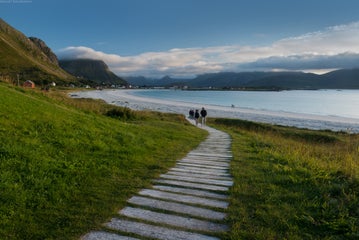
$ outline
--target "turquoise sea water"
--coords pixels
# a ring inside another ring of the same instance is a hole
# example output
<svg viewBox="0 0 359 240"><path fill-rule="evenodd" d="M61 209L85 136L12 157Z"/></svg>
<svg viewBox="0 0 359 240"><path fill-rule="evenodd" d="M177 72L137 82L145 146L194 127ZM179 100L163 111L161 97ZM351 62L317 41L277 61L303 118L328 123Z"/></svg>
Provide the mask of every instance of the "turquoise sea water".
<svg viewBox="0 0 359 240"><path fill-rule="evenodd" d="M132 94L139 96L166 100L215 105L224 106L230 106L241 107L251 109L276 111L280 111L294 113L312 114L326 116L336 116L354 118L359 119L359 90L321 90L309 91L305 90L287 91L193 91L171 90L142 90L140 91L134 91Z"/></svg>

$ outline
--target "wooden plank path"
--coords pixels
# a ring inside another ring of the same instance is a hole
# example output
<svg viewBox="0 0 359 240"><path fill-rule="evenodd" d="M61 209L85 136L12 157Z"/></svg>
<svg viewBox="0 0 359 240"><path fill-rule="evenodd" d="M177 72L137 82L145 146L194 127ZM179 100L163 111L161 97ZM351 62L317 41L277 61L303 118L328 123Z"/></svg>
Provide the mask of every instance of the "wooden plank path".
<svg viewBox="0 0 359 240"><path fill-rule="evenodd" d="M135 196L129 199L126 207L119 211L117 216L113 218L108 222L103 224L102 230L89 232L80 239L85 240L123 240L146 239L181 240L213 240L218 239L218 233L229 231L228 227L224 222L226 215L225 211L228 206L227 195L229 188L233 183L229 171L230 161L232 157L231 149L231 140L228 134L209 127L204 127L209 133L208 138L181 160L165 174L161 175L159 179L154 180L154 184L151 189L143 189Z"/></svg>

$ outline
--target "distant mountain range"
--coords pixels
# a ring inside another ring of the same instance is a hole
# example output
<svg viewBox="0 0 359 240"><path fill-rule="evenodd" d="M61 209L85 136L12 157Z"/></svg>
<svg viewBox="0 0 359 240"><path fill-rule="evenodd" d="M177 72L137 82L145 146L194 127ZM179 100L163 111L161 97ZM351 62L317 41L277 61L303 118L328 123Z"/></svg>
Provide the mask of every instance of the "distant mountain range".
<svg viewBox="0 0 359 240"><path fill-rule="evenodd" d="M117 76L109 70L108 66L101 60L78 59L71 59L58 61L57 57L47 45L41 40L35 37L28 38L22 33L12 27L0 18L0 80L13 83L31 80L36 83L45 85L53 81L66 84L71 83L85 83L91 85L124 85L128 84L139 86L154 87L187 86L191 88L242 89L256 90L260 89L267 90L296 89L359 89L359 68L338 70L326 74L320 75L310 73L296 72L226 72L203 74L191 79L179 79L166 76L160 79L152 79L144 77L130 77L122 78Z"/></svg>
<svg viewBox="0 0 359 240"><path fill-rule="evenodd" d="M239 89L273 89L277 90L286 89L359 89L359 68L355 69L346 69L334 71L321 75L311 73L295 72L241 72L237 73L233 72L225 72L206 74L200 75L192 79L173 79L168 76L160 79L148 79L144 77L130 77L125 79L132 85L145 86L162 86L167 87L176 85L177 86L187 86L190 88L213 88L226 89L230 88Z"/></svg>
<svg viewBox="0 0 359 240"><path fill-rule="evenodd" d="M184 79L172 78L168 76L159 79L151 78L147 78L143 76L131 76L129 77L124 77L125 80L130 84L134 86L149 87L169 87L175 85L185 85L189 79Z"/></svg>
<svg viewBox="0 0 359 240"><path fill-rule="evenodd" d="M119 85L126 85L127 83L125 80L119 77L112 72L110 70L106 64L102 60L82 59L71 59L69 60L60 60L59 63L61 67L69 73L79 78L90 80L97 84L104 85L110 85L114 84Z"/></svg>

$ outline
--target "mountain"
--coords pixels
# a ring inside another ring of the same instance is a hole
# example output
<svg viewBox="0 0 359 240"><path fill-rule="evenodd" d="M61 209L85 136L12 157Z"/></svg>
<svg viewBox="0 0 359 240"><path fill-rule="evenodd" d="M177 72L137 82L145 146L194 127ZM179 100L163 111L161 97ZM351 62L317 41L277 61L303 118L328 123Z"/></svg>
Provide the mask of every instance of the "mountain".
<svg viewBox="0 0 359 240"><path fill-rule="evenodd" d="M217 88L230 87L241 87L246 86L247 83L267 77L275 76L272 72L242 72L238 73L234 72L221 72L219 73L204 74L198 76L192 80L187 82L189 86L194 87L213 87Z"/></svg>
<svg viewBox="0 0 359 240"><path fill-rule="evenodd" d="M353 69L345 69L333 71L326 74L322 75L322 79L321 81L322 85L327 86L327 88L342 89L359 89L359 68L355 68Z"/></svg>
<svg viewBox="0 0 359 240"><path fill-rule="evenodd" d="M164 76L164 77L156 81L156 84L159 86L167 86L165 87L176 85L183 85L189 80L187 79L172 78L169 76Z"/></svg>
<svg viewBox="0 0 359 240"><path fill-rule="evenodd" d="M173 79L169 77L165 77L161 79L152 79L150 80L143 77L139 78L132 82L131 78L128 78L131 84L141 86L168 86L172 85L183 86L185 85L191 88L236 88L259 89L359 89L359 68L355 69L345 69L333 71L326 74L320 75L311 73L297 72L225 72L205 74L200 75L192 79Z"/></svg>
<svg viewBox="0 0 359 240"><path fill-rule="evenodd" d="M135 77L124 77L125 80L132 85L137 86L139 86L144 87L142 86L151 87L168 87L174 85L186 85L188 79L184 79L172 78L168 76L165 76L159 79L149 78L147 78L143 76L137 76Z"/></svg>
<svg viewBox="0 0 359 240"><path fill-rule="evenodd" d="M98 84L107 85L118 84L123 85L127 85L127 82L123 79L119 77L109 70L108 66L101 60L83 59L70 59L68 60L60 60L59 63L61 67L69 73L77 77L92 81Z"/></svg>
<svg viewBox="0 0 359 240"><path fill-rule="evenodd" d="M266 75L258 79L253 80L246 83L244 87L254 88L275 89L310 89L327 88L321 82L322 77L316 74L299 72L280 72L276 73L273 73L269 75Z"/></svg>
<svg viewBox="0 0 359 240"><path fill-rule="evenodd" d="M334 71L321 75L311 73L295 72L284 72L276 74L272 76L259 79L251 81L246 84L247 87L260 87L264 88L275 87L285 89L359 89L359 68L357 69L343 69Z"/></svg>
<svg viewBox="0 0 359 240"><path fill-rule="evenodd" d="M50 62L58 66L59 64L57 56L55 55L51 49L47 46L45 42L38 38L34 37L29 37L30 40L45 54Z"/></svg>
<svg viewBox="0 0 359 240"><path fill-rule="evenodd" d="M125 80L130 84L134 86L139 86L143 87L144 86L148 86L152 87L159 86L156 83L156 79L151 78L147 78L143 76L132 76L128 77L124 77Z"/></svg>
<svg viewBox="0 0 359 240"><path fill-rule="evenodd" d="M311 89L320 87L321 76L314 74L298 72L238 72L240 73L232 72L220 72L218 73L213 73L203 74L191 79L173 79L167 76L161 79L149 79L142 77L126 78L131 84L141 86L169 86L173 85L182 86L188 86L191 88L258 88L271 89L275 88L282 89Z"/></svg>
<svg viewBox="0 0 359 240"><path fill-rule="evenodd" d="M41 40L37 38L29 38L19 31L12 27L0 18L0 80L11 82L31 80L39 84L46 84L55 80L58 83L75 81L76 79L59 67L50 48Z"/></svg>

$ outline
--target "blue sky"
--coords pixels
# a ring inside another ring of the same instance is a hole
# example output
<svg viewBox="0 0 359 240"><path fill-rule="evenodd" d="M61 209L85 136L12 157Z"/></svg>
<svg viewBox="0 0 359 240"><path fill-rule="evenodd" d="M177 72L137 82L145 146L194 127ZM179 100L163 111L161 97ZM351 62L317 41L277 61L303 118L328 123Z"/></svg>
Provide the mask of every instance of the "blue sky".
<svg viewBox="0 0 359 240"><path fill-rule="evenodd" d="M60 58L91 58L104 60L116 74L121 76L138 75L157 77L168 75L175 77L188 77L207 72L230 71L251 71L262 70L266 71L287 70L314 72L323 72L346 67L359 67L359 1L353 0L140 0L0 0L0 17L26 35L40 37L51 47Z"/></svg>

